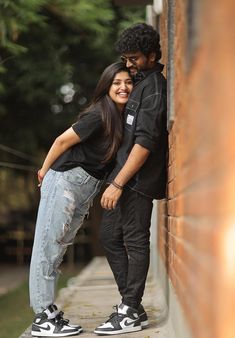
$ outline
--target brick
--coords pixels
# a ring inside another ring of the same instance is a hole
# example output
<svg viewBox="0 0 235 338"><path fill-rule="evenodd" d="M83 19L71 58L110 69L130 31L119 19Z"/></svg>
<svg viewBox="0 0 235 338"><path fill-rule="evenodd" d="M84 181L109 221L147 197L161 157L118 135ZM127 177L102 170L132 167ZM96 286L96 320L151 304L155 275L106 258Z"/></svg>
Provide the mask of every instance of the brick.
<svg viewBox="0 0 235 338"><path fill-rule="evenodd" d="M234 60L235 50L235 22L234 18L235 6L234 1L205 0L196 3L201 9L197 15L194 30L190 32L196 35L197 45L188 64L189 46L187 27L187 7L190 2L185 0L178 0L175 9L174 60L174 97L175 117L172 127L169 131L169 170L168 185L169 199L166 208L159 208L159 233L158 242L168 273L185 313L185 317L191 328L192 336L196 338L235 338L235 323L234 319L235 297L234 285L235 281L235 274L229 266L233 260L233 249L226 248L226 240L230 228L234 225L235 215L234 203L235 199L235 140L234 131L235 119L234 108L235 74ZM165 0L163 17L159 26L162 38L163 62L167 61L167 1Z"/></svg>

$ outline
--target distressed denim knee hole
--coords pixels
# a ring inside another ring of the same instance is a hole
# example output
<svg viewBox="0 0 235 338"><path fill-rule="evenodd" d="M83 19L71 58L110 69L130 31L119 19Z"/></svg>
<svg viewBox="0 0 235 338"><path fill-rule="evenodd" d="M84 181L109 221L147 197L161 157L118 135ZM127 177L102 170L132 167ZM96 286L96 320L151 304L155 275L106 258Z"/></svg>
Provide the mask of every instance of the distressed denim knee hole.
<svg viewBox="0 0 235 338"><path fill-rule="evenodd" d="M55 279L57 275L57 273L54 268L52 264L49 264L49 267L47 263L43 263L43 277L47 280L55 280Z"/></svg>
<svg viewBox="0 0 235 338"><path fill-rule="evenodd" d="M65 247L65 251L68 245L72 245L74 240L75 234L76 236L76 231L72 230L72 228L70 224L66 223L64 224L63 225L62 232L60 238L59 237L56 241L56 243L63 247Z"/></svg>

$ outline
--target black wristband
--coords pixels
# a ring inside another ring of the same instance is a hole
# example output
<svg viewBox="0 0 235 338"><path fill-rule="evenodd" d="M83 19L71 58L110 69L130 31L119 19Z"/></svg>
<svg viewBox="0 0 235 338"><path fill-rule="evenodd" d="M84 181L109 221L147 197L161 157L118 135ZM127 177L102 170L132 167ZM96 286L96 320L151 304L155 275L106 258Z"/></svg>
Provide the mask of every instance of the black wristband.
<svg viewBox="0 0 235 338"><path fill-rule="evenodd" d="M118 184L113 180L111 183L112 185L120 190L123 190L123 186L122 186Z"/></svg>

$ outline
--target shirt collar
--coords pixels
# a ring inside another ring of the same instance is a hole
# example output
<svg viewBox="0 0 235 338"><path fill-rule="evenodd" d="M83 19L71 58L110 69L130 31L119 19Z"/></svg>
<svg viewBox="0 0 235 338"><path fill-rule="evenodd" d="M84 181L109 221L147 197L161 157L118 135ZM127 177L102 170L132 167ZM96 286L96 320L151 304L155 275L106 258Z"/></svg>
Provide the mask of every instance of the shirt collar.
<svg viewBox="0 0 235 338"><path fill-rule="evenodd" d="M136 84L141 81L149 75L154 72L162 72L162 71L164 67L165 66L160 63L157 63L153 68L146 70L142 71L138 71L133 77L134 84Z"/></svg>

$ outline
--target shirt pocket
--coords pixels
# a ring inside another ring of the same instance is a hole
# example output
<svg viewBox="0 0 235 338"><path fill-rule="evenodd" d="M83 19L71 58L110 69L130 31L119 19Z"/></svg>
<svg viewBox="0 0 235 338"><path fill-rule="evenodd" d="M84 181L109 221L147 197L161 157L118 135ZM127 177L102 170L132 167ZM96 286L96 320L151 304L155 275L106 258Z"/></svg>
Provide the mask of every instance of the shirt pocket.
<svg viewBox="0 0 235 338"><path fill-rule="evenodd" d="M135 129L137 114L139 106L139 102L136 101L130 98L126 106L125 111L125 128L129 130L130 131L134 129Z"/></svg>

